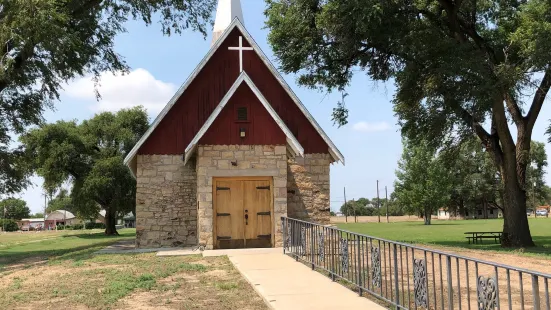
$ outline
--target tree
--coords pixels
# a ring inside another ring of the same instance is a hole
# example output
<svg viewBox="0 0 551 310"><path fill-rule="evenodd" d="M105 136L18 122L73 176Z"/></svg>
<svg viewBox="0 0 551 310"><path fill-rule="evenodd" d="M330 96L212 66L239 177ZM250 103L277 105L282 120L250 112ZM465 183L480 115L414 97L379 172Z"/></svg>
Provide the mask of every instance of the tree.
<svg viewBox="0 0 551 310"><path fill-rule="evenodd" d="M45 179L45 183L59 188L66 182L70 182L72 186L71 196L71 204L80 218L95 218L101 208L105 210L106 235L118 234L115 227L117 213L126 213L135 210L135 201L136 183L129 170L122 161L125 157L148 128L148 119L146 111L141 107L131 108L112 113L106 112L95 115L92 119L84 121L80 124L75 121L61 121L34 129L20 139L27 153L29 160L33 160L37 173Z"/></svg>
<svg viewBox="0 0 551 310"><path fill-rule="evenodd" d="M27 126L41 123L44 110L53 107L62 85L73 78L91 73L97 80L102 72L126 72L128 67L123 58L114 51L114 40L117 35L126 31L124 25L129 18L142 19L147 25L151 25L154 17L160 17L161 30L166 34L179 33L188 28L199 31L206 37L206 27L211 23L211 13L215 5L215 0L114 0L110 1L92 0L46 0L42 1L3 1L0 7L0 57L0 194L8 194L18 192L28 184L24 166L19 160L21 153L17 150L10 147L11 138L10 133L22 134Z"/></svg>
<svg viewBox="0 0 551 310"><path fill-rule="evenodd" d="M30 214L30 210L27 206L26 202L23 200L15 198L8 198L0 201L0 218L20 220L24 218L29 218Z"/></svg>
<svg viewBox="0 0 551 310"><path fill-rule="evenodd" d="M534 246L526 214L526 173L533 129L551 85L551 2L546 0L510 1L470 0L385 1L373 0L357 1L267 0L267 27L271 30L268 39L285 73L300 72L299 83L304 85L344 91L356 71L364 70L373 80L394 82L397 88L393 102L404 136L411 140L426 140L433 144L445 146L474 134L478 137L499 170L504 191L503 199L504 219L502 246L525 247ZM340 124L345 124L348 112L341 101L332 116ZM509 126L516 127L516 142Z"/></svg>
<svg viewBox="0 0 551 310"><path fill-rule="evenodd" d="M31 215L30 218L43 218L45 217L43 213L35 213Z"/></svg>
<svg viewBox="0 0 551 310"><path fill-rule="evenodd" d="M529 157L529 163L527 167L526 179L527 181L526 187L527 193L527 205L535 209L537 207L545 203L548 199L544 176L545 176L545 168L548 165L546 152L544 143L535 141L532 141L532 144Z"/></svg>
<svg viewBox="0 0 551 310"><path fill-rule="evenodd" d="M73 213L78 213L76 209L74 207L72 203L72 200L68 190L64 188L61 188L57 194L56 197L49 201L46 209L46 213L48 214L54 211L59 210L64 210L69 211Z"/></svg>
<svg viewBox="0 0 551 310"><path fill-rule="evenodd" d="M425 225L431 225L431 215L440 208L444 208L449 204L451 187L449 170L447 170L441 158L436 155L436 151L427 143L419 143L413 144L405 139L403 140L403 152L402 157L398 164L398 169L396 173L397 180L394 185L395 189L394 191L397 203L411 214L418 214L423 216Z"/></svg>

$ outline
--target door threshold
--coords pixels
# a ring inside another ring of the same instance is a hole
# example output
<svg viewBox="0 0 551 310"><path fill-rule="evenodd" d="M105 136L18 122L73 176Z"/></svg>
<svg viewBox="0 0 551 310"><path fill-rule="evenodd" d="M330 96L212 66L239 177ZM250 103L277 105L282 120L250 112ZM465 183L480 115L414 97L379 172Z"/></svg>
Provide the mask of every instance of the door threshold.
<svg viewBox="0 0 551 310"><path fill-rule="evenodd" d="M280 247L276 248L256 248L234 249L224 249L210 250L206 250L202 252L204 257L228 256L245 255L271 254L278 253L283 254L283 248Z"/></svg>

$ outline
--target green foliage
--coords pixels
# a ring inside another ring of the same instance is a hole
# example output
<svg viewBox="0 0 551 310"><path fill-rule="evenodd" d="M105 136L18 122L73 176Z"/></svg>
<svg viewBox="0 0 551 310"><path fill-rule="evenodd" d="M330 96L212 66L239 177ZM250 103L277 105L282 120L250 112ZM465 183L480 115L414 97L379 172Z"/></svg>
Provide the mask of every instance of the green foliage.
<svg viewBox="0 0 551 310"><path fill-rule="evenodd" d="M19 220L23 218L30 218L30 210L27 206L26 202L24 200L13 198L8 198L0 201L0 218L4 218L15 219Z"/></svg>
<svg viewBox="0 0 551 310"><path fill-rule="evenodd" d="M30 125L39 124L43 121L42 115L45 110L53 107L55 101L59 99L59 91L64 83L76 77L89 74L98 79L101 73L108 71L115 72L128 70L128 66L121 55L114 50L114 38L126 31L124 24L130 19L141 20L150 26L155 18L159 18L160 27L165 34L182 33L186 28L201 32L205 37L216 0L150 0L122 1L42 0L44 1L2 1L0 28L1 55L2 63L0 70L0 166L0 194L16 193L27 186L29 173L19 151L8 147L11 141L10 132L20 134Z"/></svg>
<svg viewBox="0 0 551 310"><path fill-rule="evenodd" d="M415 143L426 143L434 147L448 147L474 135L478 137L501 173L503 187L507 189L503 202L505 219L503 245L520 247L533 246L526 216L526 170L533 129L551 85L551 2L547 0L515 1L468 0L460 1L411 1L407 0L387 1L372 0L358 1L267 0L266 24L270 31L268 40L285 73L299 73L298 83L309 87L345 91L355 72L364 71L373 81L391 81L396 87L393 103L404 137ZM516 134L512 134L510 126L516 126ZM347 120L341 119L336 122L342 125Z"/></svg>
<svg viewBox="0 0 551 310"><path fill-rule="evenodd" d="M48 214L54 211L59 210L65 210L73 213L77 213L77 211L72 204L72 200L71 198L68 190L64 188L61 188L57 194L55 198L51 199L48 203L48 207L47 207L46 211Z"/></svg>
<svg viewBox="0 0 551 310"><path fill-rule="evenodd" d="M109 224L106 228L106 233L116 233L115 224L115 214L120 213L126 213L135 210L135 201L136 183L129 170L123 163L124 158L147 129L149 124L146 112L141 106L136 108L121 110L115 113L106 112L95 115L92 119L83 121L80 125L74 121L59 121L54 124L45 125L24 135L20 139L26 150L28 158L34 162L38 175L43 176L47 185L58 188L67 182L71 182L72 188L69 204L79 218L96 218L100 208L106 210L106 220ZM62 190L51 206L53 208L60 205L67 206L65 194Z"/></svg>
<svg viewBox="0 0 551 310"><path fill-rule="evenodd" d="M546 152L545 149L545 144L541 142L532 141L532 145L530 150L529 163L527 167L526 180L527 201L527 205L531 207L537 207L546 204L550 198L545 182L545 169L548 165Z"/></svg>
<svg viewBox="0 0 551 310"><path fill-rule="evenodd" d="M5 231L10 232L16 231L19 229L16 221L11 219L0 219L0 228L5 229Z"/></svg>
<svg viewBox="0 0 551 310"><path fill-rule="evenodd" d="M407 140L403 140L404 150L396 172L397 181L395 183L395 189L394 193L398 204L411 214L415 214L422 215L427 225L431 224L431 215L440 208L446 207L450 201L450 194L452 186L449 170L447 170L442 159L436 154L436 150L426 143L418 144L413 144Z"/></svg>
<svg viewBox="0 0 551 310"><path fill-rule="evenodd" d="M35 213L31 215L30 214L30 218L43 218L45 217L43 213Z"/></svg>
<svg viewBox="0 0 551 310"><path fill-rule="evenodd" d="M104 229L106 228L104 223L100 223L88 222L84 224L84 228L87 229Z"/></svg>

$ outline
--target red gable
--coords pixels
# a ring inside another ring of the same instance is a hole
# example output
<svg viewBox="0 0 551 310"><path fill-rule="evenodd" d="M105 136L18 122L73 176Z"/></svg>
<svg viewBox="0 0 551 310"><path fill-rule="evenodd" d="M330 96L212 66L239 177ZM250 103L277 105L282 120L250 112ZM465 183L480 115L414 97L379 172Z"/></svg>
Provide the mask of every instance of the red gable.
<svg viewBox="0 0 551 310"><path fill-rule="evenodd" d="M227 49L231 46L238 46L241 32L235 27L214 54L169 111L139 150L137 154L183 154L185 149L227 92L239 75L239 52ZM271 105L304 148L305 153L328 153L328 146L309 121L299 109L278 81L254 51L243 51L243 63L244 71L248 74ZM205 136L202 142L206 142L222 144L235 144L230 140L221 137L217 140L210 133L208 141ZM233 101L245 101L249 100L245 92L240 91L234 95ZM273 144L272 138L262 141L258 138L253 141L257 144ZM281 134L279 127L270 126ZM225 129L217 126L222 131L229 131L231 127ZM244 39L244 46L251 45ZM255 111L264 110L260 105ZM262 134L266 139L271 136ZM229 126L231 122L224 123Z"/></svg>
<svg viewBox="0 0 551 310"><path fill-rule="evenodd" d="M191 154L186 153L186 148L191 148L198 142L208 144L282 144L283 132L288 143L291 140L293 151L300 154L329 153L335 161L341 161L344 165L344 157L302 104L245 29L236 17L231 25L224 32L186 82L177 92L125 159L125 163L135 170L135 155L174 155L185 154L187 159ZM231 107L247 105L254 107L247 112L255 121L248 122L248 132L249 139L238 139L225 133L235 131L237 120L232 122ZM241 45L240 39L243 39L242 46L250 49L243 51L243 72L240 72L240 52L234 48ZM220 108L224 108L224 113L219 114ZM259 98L264 109L258 105ZM244 80L247 85L240 85ZM254 96L250 93L253 88Z"/></svg>

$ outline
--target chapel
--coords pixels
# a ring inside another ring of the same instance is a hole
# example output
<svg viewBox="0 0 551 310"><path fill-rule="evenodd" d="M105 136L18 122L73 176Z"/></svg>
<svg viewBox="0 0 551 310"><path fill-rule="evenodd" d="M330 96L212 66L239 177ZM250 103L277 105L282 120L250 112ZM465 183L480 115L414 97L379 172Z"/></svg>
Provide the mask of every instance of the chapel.
<svg viewBox="0 0 551 310"><path fill-rule="evenodd" d="M281 216L324 224L328 224L330 215L330 166L334 163L344 163L344 157L294 93L245 28L240 0L219 0L210 50L161 112L125 159L125 163L137 180L136 207L136 248L203 246L209 249L272 247L282 247Z"/></svg>

